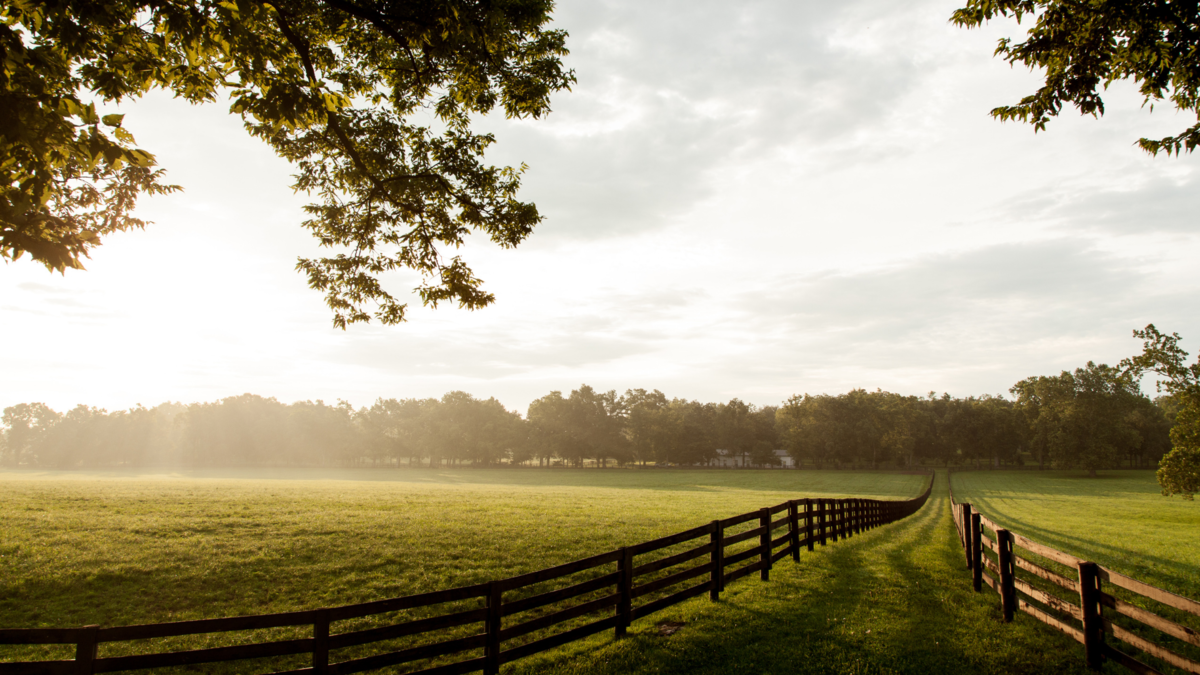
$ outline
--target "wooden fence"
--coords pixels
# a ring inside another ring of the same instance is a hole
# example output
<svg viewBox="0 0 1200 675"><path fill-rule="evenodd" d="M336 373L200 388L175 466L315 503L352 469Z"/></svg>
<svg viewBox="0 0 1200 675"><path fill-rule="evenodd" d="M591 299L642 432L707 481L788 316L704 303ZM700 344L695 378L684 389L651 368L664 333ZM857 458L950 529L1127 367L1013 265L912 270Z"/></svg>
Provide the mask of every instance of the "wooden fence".
<svg viewBox="0 0 1200 675"><path fill-rule="evenodd" d="M610 629L620 638L632 622L706 592L713 601L732 582L756 573L766 582L775 563L787 557L798 563L801 552L904 518L925 505L933 481L921 496L904 502L863 499L800 499L721 520L679 533L523 575L482 584L355 605L285 613L130 626L0 630L0 645L58 645L74 652L74 659L0 663L0 674L86 674L183 667L253 659L273 659L266 663L237 665L239 671L344 675L400 665L416 668L409 673L446 675L479 671L493 675L506 663ZM288 638L195 649L172 649L169 638L269 630ZM397 614L420 614L398 622Z"/></svg>
<svg viewBox="0 0 1200 675"><path fill-rule="evenodd" d="M1027 538L982 515L969 504L956 502L951 488L950 501L953 516L976 593L986 586L998 593L1005 622L1011 621L1018 610L1080 642L1084 647L1084 659L1088 668L1099 671L1106 659L1140 674L1157 674L1172 668L1200 675L1195 647L1200 647L1200 632L1181 623L1200 615L1200 603L1153 586ZM1106 635L1123 644L1121 650L1106 640ZM1154 667L1134 657L1147 658L1155 663ZM1172 616L1167 618L1150 610Z"/></svg>

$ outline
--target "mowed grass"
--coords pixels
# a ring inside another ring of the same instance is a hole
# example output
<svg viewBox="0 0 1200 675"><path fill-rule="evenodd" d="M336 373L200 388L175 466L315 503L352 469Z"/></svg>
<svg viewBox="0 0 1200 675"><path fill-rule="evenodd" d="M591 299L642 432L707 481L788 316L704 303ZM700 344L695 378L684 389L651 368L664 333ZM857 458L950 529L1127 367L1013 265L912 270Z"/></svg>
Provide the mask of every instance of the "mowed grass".
<svg viewBox="0 0 1200 675"><path fill-rule="evenodd" d="M1187 597L1200 600L1200 501L1187 502L1178 497L1162 497L1153 471L1103 471L1093 479L1082 471L979 471L952 474L955 499L971 504L994 521L1034 540Z"/></svg>
<svg viewBox="0 0 1200 675"><path fill-rule="evenodd" d="M484 582L552 566L802 496L908 498L923 490L923 476L855 472L615 470L291 471L165 476L0 473L0 628L121 625L298 610L363 602Z"/></svg>
<svg viewBox="0 0 1200 675"><path fill-rule="evenodd" d="M929 675L967 673L1084 674L1082 648L1069 638L1021 614L1010 624L1003 623L997 596L991 592L974 594L949 512L945 473L939 473L931 499L917 515L802 555L799 565L789 560L777 562L767 583L755 577L735 583L716 604L700 597L633 624L628 639L598 637L516 663L512 672L566 675L774 673L802 673L846 675L897 674ZM657 628L667 621L684 623L678 632L664 637Z"/></svg>

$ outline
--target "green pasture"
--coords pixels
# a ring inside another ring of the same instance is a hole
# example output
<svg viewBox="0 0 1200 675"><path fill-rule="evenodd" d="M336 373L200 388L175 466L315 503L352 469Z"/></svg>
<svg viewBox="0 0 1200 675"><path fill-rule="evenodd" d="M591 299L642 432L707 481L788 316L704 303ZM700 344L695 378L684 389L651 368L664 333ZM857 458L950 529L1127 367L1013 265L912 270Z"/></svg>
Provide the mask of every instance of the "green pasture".
<svg viewBox="0 0 1200 675"><path fill-rule="evenodd" d="M287 471L162 476L0 473L0 627L59 627L93 623L116 625L284 611L353 603L476 583L535 570L802 496L908 498L921 493L925 476L846 471L506 470ZM1072 640L1025 617L1003 625L994 593L974 594L948 511L945 474L940 474L929 504L910 518L801 555L801 562L779 561L766 584L753 577L732 583L717 604L700 597L638 622L620 642L607 633L505 666L505 673L612 673L1083 673L1081 650ZM0 662L15 657L70 658L68 648L0 648ZM659 625L670 620L684 624L670 636L660 634ZM209 646L180 638L178 647Z"/></svg>
<svg viewBox="0 0 1200 675"><path fill-rule="evenodd" d="M1088 477L1085 471L988 471L953 473L953 489L957 501L967 502L998 523L1039 542L1179 594L1200 599L1200 501L1187 502L1178 497L1162 497L1153 471L1101 471L1098 477Z"/></svg>
<svg viewBox="0 0 1200 675"><path fill-rule="evenodd" d="M109 626L278 612L357 603L491 581L567 562L803 496L905 498L921 492L923 476L855 472L499 469L495 470L291 470L161 476L18 473L0 474L0 628L59 627L98 624ZM211 641L181 640L177 647L213 646ZM46 647L43 656L67 649Z"/></svg>
<svg viewBox="0 0 1200 675"><path fill-rule="evenodd" d="M940 473L930 500L918 514L803 555L799 564L787 560L777 563L767 584L752 578L730 587L717 604L704 599L689 601L634 625L625 641L597 638L520 662L513 672L567 675L773 673L870 675L875 674L1044 673L1083 674L1082 649L1070 639L1023 616L1004 625L995 593L974 594L949 513L945 475ZM666 622L684 623L677 633L664 637L658 627Z"/></svg>

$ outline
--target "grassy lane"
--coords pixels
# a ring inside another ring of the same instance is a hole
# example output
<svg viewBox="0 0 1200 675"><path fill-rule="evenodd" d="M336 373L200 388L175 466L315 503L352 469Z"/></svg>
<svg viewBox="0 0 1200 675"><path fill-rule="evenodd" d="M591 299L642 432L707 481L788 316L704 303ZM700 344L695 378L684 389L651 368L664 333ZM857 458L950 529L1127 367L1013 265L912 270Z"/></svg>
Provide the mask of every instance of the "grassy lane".
<svg viewBox="0 0 1200 675"><path fill-rule="evenodd" d="M1200 598L1200 503L1162 497L1153 471L1105 471L1093 479L1081 471L983 471L956 473L953 478L955 494L960 501L969 501L982 513L1032 539L1188 597Z"/></svg>
<svg viewBox="0 0 1200 675"><path fill-rule="evenodd" d="M1004 625L995 594L973 594L948 510L945 474L940 474L931 500L921 512L902 521L801 556L801 563L779 562L767 584L751 578L732 585L718 604L700 598L634 624L629 638L618 642L604 636L515 664L511 672L592 675L627 673L841 673L860 675L875 673L1084 673L1081 648L1071 640L1023 615ZM666 621L680 621L686 624L671 636L661 636L656 626Z"/></svg>

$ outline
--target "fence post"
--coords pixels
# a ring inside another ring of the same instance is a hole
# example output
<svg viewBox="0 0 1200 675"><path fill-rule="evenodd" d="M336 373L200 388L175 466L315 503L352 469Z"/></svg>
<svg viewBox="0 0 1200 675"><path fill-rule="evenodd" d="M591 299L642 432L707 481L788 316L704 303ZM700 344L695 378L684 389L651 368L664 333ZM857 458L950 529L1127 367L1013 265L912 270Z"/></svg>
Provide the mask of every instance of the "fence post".
<svg viewBox="0 0 1200 675"><path fill-rule="evenodd" d="M710 534L710 542L713 547L710 557L712 568L710 577L712 585L710 592L710 601L717 601L722 590L724 582L723 529L720 520L713 520L712 525L713 530Z"/></svg>
<svg viewBox="0 0 1200 675"><path fill-rule="evenodd" d="M972 546L972 578L973 588L975 592L981 592L982 588L982 572L983 568L982 537L981 514L972 510L970 517L970 527Z"/></svg>
<svg viewBox="0 0 1200 675"><path fill-rule="evenodd" d="M798 510L796 500L789 500L788 504L789 532L789 545L792 557L794 562L799 562L799 537Z"/></svg>
<svg viewBox="0 0 1200 675"><path fill-rule="evenodd" d="M972 537L970 528L971 516L971 505L968 503L959 504L959 515L961 523L961 538L966 560L966 564L969 569L973 569L972 557L974 549L972 542Z"/></svg>
<svg viewBox="0 0 1200 675"><path fill-rule="evenodd" d="M631 622L632 614L633 551L629 547L621 547L621 557L618 562L619 576L618 580L619 588L619 603L617 607L618 621L615 631L616 638L624 637Z"/></svg>
<svg viewBox="0 0 1200 675"><path fill-rule="evenodd" d="M760 534L760 579L763 581L769 581L770 577L771 561L771 516L769 508L764 507L760 510L760 514L759 518L760 526L764 531Z"/></svg>
<svg viewBox="0 0 1200 675"><path fill-rule="evenodd" d="M80 675L92 675L94 671L94 663L97 656L97 636L99 625L87 625L82 628L82 633L76 645L75 666L75 674Z"/></svg>
<svg viewBox="0 0 1200 675"><path fill-rule="evenodd" d="M833 544L839 540L840 514L840 509L842 500L838 499L831 500L829 538Z"/></svg>
<svg viewBox="0 0 1200 675"><path fill-rule="evenodd" d="M328 609L320 609L316 613L313 625L313 637L312 670L317 675L324 675L328 672L329 658L329 635L330 621Z"/></svg>
<svg viewBox="0 0 1200 675"><path fill-rule="evenodd" d="M814 551L816 537L816 533L814 527L814 516L813 501L810 497L805 499L805 519L806 537L807 541L806 546L809 552Z"/></svg>
<svg viewBox="0 0 1200 675"><path fill-rule="evenodd" d="M861 499L854 499L854 515L853 522L854 534L860 534L863 528L862 524L863 500Z"/></svg>
<svg viewBox="0 0 1200 675"><path fill-rule="evenodd" d="M827 546L827 530L826 526L827 506L828 499L818 499L819 508L818 517L819 541L821 546Z"/></svg>
<svg viewBox="0 0 1200 675"><path fill-rule="evenodd" d="M502 587L496 582L490 582L489 587L487 607L484 675L499 675L500 637L501 623Z"/></svg>
<svg viewBox="0 0 1200 675"><path fill-rule="evenodd" d="M1011 622L1014 614L1015 596L1013 565L1013 541L1011 533L1007 529L1001 528L995 531L999 553L998 558L1001 587L1000 591L1004 621Z"/></svg>
<svg viewBox="0 0 1200 675"><path fill-rule="evenodd" d="M1103 666L1104 635L1101 611L1101 582L1098 572L1098 564L1091 562L1079 562L1078 573L1082 614L1082 624L1087 668L1099 671Z"/></svg>

